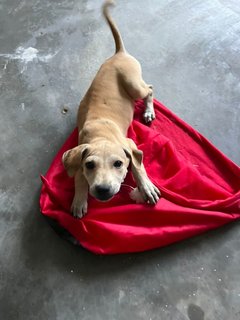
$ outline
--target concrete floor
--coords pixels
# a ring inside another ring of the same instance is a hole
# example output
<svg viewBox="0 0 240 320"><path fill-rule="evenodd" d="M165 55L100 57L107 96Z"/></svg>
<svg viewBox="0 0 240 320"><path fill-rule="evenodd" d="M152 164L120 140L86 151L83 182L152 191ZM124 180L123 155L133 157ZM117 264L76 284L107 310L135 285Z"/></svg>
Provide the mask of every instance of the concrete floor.
<svg viewBox="0 0 240 320"><path fill-rule="evenodd" d="M40 173L45 173L54 155L75 125L76 112L78 104L100 64L113 53L113 40L100 12L101 1L60 0L56 1L44 0L1 0L0 5L0 54L1 110L0 125L1 129L0 244L0 319L5 320L47 319L68 320L157 320L240 320L240 223L236 223L199 237L169 247L140 254L100 257L73 246L57 237L39 213ZM121 0L113 12L129 52L138 58L142 64L145 79L154 85L156 97L207 137L221 150L235 162L240 165L240 62L240 0L150 0ZM61 113L64 107L70 110L65 114Z"/></svg>

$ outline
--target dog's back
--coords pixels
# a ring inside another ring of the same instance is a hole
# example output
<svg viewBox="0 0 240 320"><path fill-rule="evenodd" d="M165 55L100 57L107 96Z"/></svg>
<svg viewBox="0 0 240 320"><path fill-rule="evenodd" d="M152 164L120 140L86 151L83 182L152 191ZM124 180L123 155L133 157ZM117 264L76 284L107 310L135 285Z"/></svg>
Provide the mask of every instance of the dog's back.
<svg viewBox="0 0 240 320"><path fill-rule="evenodd" d="M78 126L80 131L86 122L105 118L115 122L117 126L121 129L124 137L132 120L134 108L134 94L131 94L130 89L135 78L139 78L141 74L141 67L137 60L126 52L121 36L116 25L110 16L108 10L109 6L112 5L112 1L107 1L103 6L103 13L112 31L116 47L116 52L112 57L106 60L99 70L86 94L81 102L78 115Z"/></svg>

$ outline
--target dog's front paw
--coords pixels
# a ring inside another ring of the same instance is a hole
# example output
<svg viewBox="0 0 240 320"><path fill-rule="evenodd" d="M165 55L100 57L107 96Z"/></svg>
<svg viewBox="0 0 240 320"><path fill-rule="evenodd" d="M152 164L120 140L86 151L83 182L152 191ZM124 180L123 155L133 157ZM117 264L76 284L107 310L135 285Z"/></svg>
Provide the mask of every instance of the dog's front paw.
<svg viewBox="0 0 240 320"><path fill-rule="evenodd" d="M138 187L141 194L145 202L152 204L156 204L160 198L161 197L161 193L157 187L148 179L147 179L141 184L142 185Z"/></svg>
<svg viewBox="0 0 240 320"><path fill-rule="evenodd" d="M143 115L143 116L145 123L149 123L153 121L155 118L155 114L154 109L150 108L152 109L146 109Z"/></svg>
<svg viewBox="0 0 240 320"><path fill-rule="evenodd" d="M72 215L76 218L81 218L87 213L88 205L87 199L78 199L74 198L71 208Z"/></svg>

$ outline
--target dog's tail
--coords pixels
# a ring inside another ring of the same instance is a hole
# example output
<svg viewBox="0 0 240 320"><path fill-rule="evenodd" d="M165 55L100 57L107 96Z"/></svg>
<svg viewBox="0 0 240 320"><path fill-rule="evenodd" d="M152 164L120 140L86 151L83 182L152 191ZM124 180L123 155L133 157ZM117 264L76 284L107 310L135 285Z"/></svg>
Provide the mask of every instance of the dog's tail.
<svg viewBox="0 0 240 320"><path fill-rule="evenodd" d="M115 23L109 14L109 9L108 11L109 6L113 5L115 4L114 0L106 0L104 4L103 3L103 8L102 8L104 16L106 19L111 29L115 42L116 49L116 53L121 52L121 51L124 52L126 51L124 45L121 35Z"/></svg>

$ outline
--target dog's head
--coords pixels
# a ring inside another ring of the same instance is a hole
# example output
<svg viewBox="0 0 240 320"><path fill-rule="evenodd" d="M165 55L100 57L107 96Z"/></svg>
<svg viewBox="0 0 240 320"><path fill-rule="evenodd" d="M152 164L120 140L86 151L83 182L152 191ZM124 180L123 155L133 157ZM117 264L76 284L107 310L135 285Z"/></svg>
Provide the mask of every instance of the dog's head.
<svg viewBox="0 0 240 320"><path fill-rule="evenodd" d="M124 180L126 176L128 167L130 162L134 165L141 166L142 156L142 152L136 149L134 153L129 145L123 146L109 142L101 142L94 144L82 144L64 153L62 160L69 176L74 176L78 170L81 170L89 185L89 191L92 196L101 201L108 201L120 190L121 184Z"/></svg>

